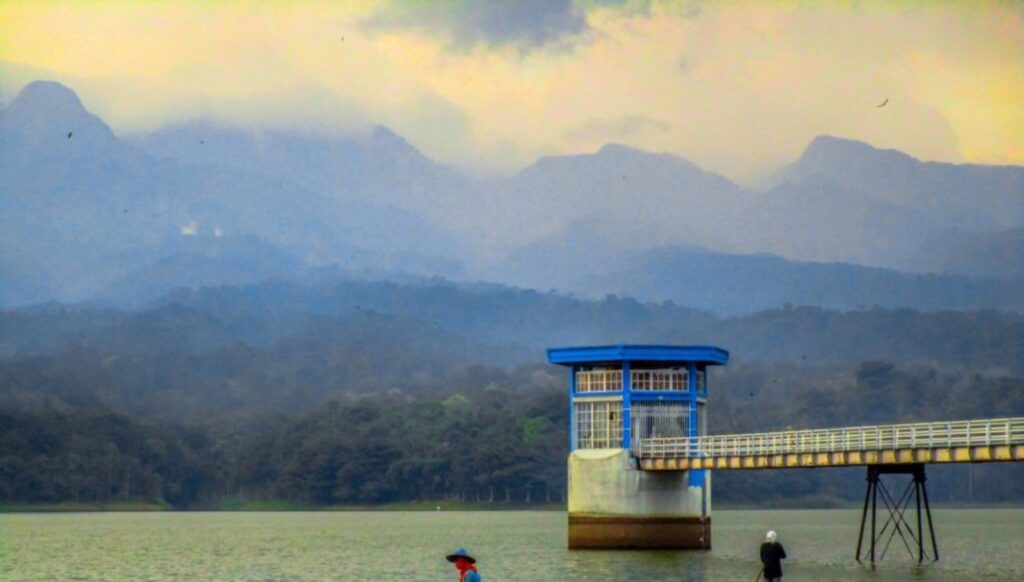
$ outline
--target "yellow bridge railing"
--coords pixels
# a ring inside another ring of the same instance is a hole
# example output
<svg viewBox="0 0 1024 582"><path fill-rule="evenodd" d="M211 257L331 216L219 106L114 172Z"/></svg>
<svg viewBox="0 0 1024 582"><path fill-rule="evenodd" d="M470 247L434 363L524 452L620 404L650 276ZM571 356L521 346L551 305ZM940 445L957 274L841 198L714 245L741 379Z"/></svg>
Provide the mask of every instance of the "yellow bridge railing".
<svg viewBox="0 0 1024 582"><path fill-rule="evenodd" d="M1024 445L1024 417L834 428L694 437L650 438L640 439L637 454L642 459L764 456L809 453L833 453L994 446Z"/></svg>

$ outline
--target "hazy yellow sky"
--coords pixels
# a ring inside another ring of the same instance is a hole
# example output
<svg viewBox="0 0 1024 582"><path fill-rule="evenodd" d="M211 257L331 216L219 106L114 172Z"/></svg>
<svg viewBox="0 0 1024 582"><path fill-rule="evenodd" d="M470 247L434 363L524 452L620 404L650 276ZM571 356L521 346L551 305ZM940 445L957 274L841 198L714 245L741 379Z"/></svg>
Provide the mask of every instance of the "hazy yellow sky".
<svg viewBox="0 0 1024 582"><path fill-rule="evenodd" d="M514 170L543 155L592 151L608 141L679 154L704 167L747 182L796 157L814 135L832 134L903 150L925 160L1024 165L1024 2L679 2L545 1L489 2L461 0L434 2L126 2L0 0L0 98L8 102L24 84L39 77L61 81L79 93L86 105L123 135L186 119L209 118L258 127L302 126L319 131L358 131L372 124L387 125L434 158L479 171Z"/></svg>

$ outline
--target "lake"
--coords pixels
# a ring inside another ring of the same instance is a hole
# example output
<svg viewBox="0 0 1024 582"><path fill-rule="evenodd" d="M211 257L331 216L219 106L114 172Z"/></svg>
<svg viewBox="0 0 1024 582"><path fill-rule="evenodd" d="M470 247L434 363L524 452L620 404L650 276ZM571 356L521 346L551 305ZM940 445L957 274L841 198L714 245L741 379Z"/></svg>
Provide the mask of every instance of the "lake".
<svg viewBox="0 0 1024 582"><path fill-rule="evenodd" d="M845 510L749 511L715 511L712 551L566 551L566 514L559 512L329 512L0 514L0 580L160 580L164 579L273 580L456 580L453 569L443 555L463 545L475 555L485 580L753 580L760 567L755 555L763 533L768 528L776 529L791 558L784 563L786 580L1011 580L1024 578L1024 509L939 509L934 512L941 561L918 568L896 538L882 564L874 570L853 561L860 511Z"/></svg>

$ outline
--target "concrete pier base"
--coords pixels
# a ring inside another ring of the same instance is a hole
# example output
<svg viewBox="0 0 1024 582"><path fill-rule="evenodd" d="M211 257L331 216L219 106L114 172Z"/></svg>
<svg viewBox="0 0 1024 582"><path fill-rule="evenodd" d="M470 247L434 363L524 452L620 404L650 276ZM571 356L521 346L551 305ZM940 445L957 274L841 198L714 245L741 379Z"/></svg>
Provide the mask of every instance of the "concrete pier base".
<svg viewBox="0 0 1024 582"><path fill-rule="evenodd" d="M638 469L626 449L592 449L574 451L569 456L568 543L570 549L601 548L711 549L710 493L710 481L704 471L674 472L646 472Z"/></svg>
<svg viewBox="0 0 1024 582"><path fill-rule="evenodd" d="M687 517L623 517L570 515L568 526L568 545L571 549L711 549L711 518Z"/></svg>

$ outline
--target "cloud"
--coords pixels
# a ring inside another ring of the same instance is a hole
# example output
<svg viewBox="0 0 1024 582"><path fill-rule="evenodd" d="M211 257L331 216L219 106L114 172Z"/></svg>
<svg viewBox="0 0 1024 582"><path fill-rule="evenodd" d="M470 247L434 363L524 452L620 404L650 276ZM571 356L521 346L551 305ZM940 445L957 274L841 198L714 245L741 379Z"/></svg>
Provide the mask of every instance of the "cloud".
<svg viewBox="0 0 1024 582"><path fill-rule="evenodd" d="M363 24L370 29L413 29L432 35L444 35L453 46L465 49L480 45L509 46L525 51L561 42L569 38L578 37L589 30L584 11L571 0L441 0L436 2L394 2L381 5Z"/></svg>
<svg viewBox="0 0 1024 582"><path fill-rule="evenodd" d="M607 119L590 119L581 125L570 129L565 132L565 137L568 141L576 143L584 142L586 143L622 140L647 132L667 132L672 129L672 124L641 115L628 115L622 117Z"/></svg>
<svg viewBox="0 0 1024 582"><path fill-rule="evenodd" d="M479 146L473 142L474 132L474 120L470 114L439 94L427 92L415 99L400 115L396 115L394 121L402 136L408 139L415 147L429 152L432 157L444 160L459 160L465 165L470 157L466 154ZM472 156L472 163L479 164L485 162L477 156Z"/></svg>
<svg viewBox="0 0 1024 582"><path fill-rule="evenodd" d="M39 0L19 3L0 0L0 22L10 23L0 35L0 100L8 100L27 82L45 77L73 87L87 107L122 135L199 117L255 128L294 127L327 132L362 132L378 124L392 129L430 157L474 171L514 171L541 156L578 153L610 141L679 155L742 182L794 159L816 134L832 134L899 149L925 160L1024 164L1024 100L1024 21L1020 10L1004 2L925 4L840 3L805 6L799 0L716 2L654 0L494 1L481 0L309 2L266 0L257 7L241 2L113 2L100 11L88 0ZM874 107L886 97L892 99L884 109Z"/></svg>

